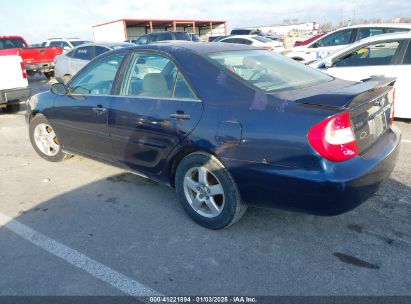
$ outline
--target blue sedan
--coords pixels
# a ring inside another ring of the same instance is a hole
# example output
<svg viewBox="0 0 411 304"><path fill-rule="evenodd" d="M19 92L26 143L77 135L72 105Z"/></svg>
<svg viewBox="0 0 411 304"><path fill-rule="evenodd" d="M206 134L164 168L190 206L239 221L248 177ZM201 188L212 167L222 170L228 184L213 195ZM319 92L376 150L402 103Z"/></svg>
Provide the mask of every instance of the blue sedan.
<svg viewBox="0 0 411 304"><path fill-rule="evenodd" d="M359 83L336 79L285 57L259 48L230 44L175 43L132 47L109 52L95 59L86 66L66 85L59 83L52 85L51 91L34 95L28 103L27 118L31 143L38 154L48 161L60 161L75 153L103 161L143 175L174 187L184 209L193 220L207 228L218 229L231 225L241 217L249 206L277 207L324 215L335 215L352 209L373 195L381 183L391 175L397 159L401 136L399 130L393 125L394 103L394 79L376 78Z"/></svg>

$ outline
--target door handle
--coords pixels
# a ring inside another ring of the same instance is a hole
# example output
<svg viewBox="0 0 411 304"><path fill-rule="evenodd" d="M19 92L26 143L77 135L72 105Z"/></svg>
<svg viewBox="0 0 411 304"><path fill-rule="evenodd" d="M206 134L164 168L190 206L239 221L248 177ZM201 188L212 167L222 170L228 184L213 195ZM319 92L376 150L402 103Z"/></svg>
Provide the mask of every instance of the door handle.
<svg viewBox="0 0 411 304"><path fill-rule="evenodd" d="M170 117L175 119L182 120L187 120L191 119L191 115L187 114L186 114L182 111L178 111L175 113L170 115Z"/></svg>
<svg viewBox="0 0 411 304"><path fill-rule="evenodd" d="M98 107L94 107L92 108L94 112L98 114L99 115L101 115L107 112L107 109L102 107L103 106L96 106Z"/></svg>

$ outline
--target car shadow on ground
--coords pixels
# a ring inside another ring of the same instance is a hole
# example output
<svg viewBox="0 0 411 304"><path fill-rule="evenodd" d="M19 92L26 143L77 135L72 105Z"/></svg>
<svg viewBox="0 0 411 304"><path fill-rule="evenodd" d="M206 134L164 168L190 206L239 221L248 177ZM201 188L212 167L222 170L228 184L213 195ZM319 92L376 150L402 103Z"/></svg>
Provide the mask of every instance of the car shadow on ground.
<svg viewBox="0 0 411 304"><path fill-rule="evenodd" d="M278 210L251 208L243 219L229 228L218 231L207 230L192 222L180 206L172 189L133 174L123 173L78 188L44 202L29 210L22 209L16 220L138 281L165 294L184 295L218 295L222 294L267 295L385 295L410 294L411 245L411 192L410 187L391 179L385 183L374 197L353 211L340 216L322 217ZM8 230L3 226L0 230L0 240Z"/></svg>

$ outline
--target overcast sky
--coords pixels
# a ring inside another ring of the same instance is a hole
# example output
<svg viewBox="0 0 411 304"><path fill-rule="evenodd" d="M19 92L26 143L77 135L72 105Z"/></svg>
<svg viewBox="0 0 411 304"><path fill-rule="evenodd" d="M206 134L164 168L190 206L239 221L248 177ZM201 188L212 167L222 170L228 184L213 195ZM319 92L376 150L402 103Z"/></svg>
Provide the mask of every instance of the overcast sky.
<svg viewBox="0 0 411 304"><path fill-rule="evenodd" d="M113 20L125 18L158 19L196 19L227 20L229 28L281 23L285 19L298 19L302 21L315 21L319 23L330 22L339 22L342 16L344 20L351 18L372 18L391 19L395 17L411 17L411 0L336 0L332 1L310 0L243 0L231 1L205 0L201 1L191 0L117 0L23 0L13 1L7 0L0 3L0 35L21 35L30 43L38 43L50 37L78 37L88 39L93 39L91 26Z"/></svg>

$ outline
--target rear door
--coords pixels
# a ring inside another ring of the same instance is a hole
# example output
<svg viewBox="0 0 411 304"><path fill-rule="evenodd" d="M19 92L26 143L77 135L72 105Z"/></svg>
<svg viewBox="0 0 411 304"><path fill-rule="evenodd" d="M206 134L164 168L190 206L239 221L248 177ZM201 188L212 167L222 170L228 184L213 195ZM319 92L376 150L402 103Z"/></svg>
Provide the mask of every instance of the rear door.
<svg viewBox="0 0 411 304"><path fill-rule="evenodd" d="M409 39L404 46L404 57L400 60L399 64L394 67L392 74L392 76L397 78L395 85L396 90L395 97L395 117L407 118L411 119L411 88L410 84L411 66L411 43Z"/></svg>
<svg viewBox="0 0 411 304"><path fill-rule="evenodd" d="M197 124L200 119L203 110L202 103L196 96L181 71L173 61L164 55L153 52L136 52L130 62L124 78L119 97L116 97L111 105L108 122L109 126L109 133L111 138L116 161L122 166L132 170L137 170L152 175L160 172L164 165L164 161L175 146L187 137Z"/></svg>
<svg viewBox="0 0 411 304"><path fill-rule="evenodd" d="M360 47L342 55L334 60L334 63L332 67L323 71L337 78L358 81L372 77L391 77L393 72L394 66L400 52L402 43L404 43L400 40L386 40L384 41L376 42Z"/></svg>

